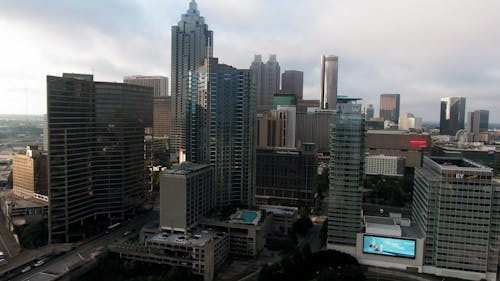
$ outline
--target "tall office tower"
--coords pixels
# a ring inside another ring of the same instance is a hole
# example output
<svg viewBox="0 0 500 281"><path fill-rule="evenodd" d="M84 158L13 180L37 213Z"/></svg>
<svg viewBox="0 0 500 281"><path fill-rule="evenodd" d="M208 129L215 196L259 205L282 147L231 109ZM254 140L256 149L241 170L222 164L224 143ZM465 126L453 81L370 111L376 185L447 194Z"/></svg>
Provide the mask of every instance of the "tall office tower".
<svg viewBox="0 0 500 281"><path fill-rule="evenodd" d="M338 56L327 56L323 55L322 58L321 83L321 108L325 109L336 110L337 97L338 77Z"/></svg>
<svg viewBox="0 0 500 281"><path fill-rule="evenodd" d="M255 91L256 108L257 112L272 110L274 94L279 93L280 85L280 65L276 59L276 55L270 55L269 59L264 65L261 55L255 55L255 58L250 67L251 75L251 80L254 85Z"/></svg>
<svg viewBox="0 0 500 281"><path fill-rule="evenodd" d="M325 153L330 151L330 124L332 121L332 117L336 112L332 110L326 110L315 108L309 110L306 112L297 112L296 117L297 126L296 127L296 147L301 147L305 143L314 143L319 153Z"/></svg>
<svg viewBox="0 0 500 281"><path fill-rule="evenodd" d="M465 109L466 99L463 97L448 97L444 98L441 98L440 123L440 135L455 135L458 130L464 129L465 113Z"/></svg>
<svg viewBox="0 0 500 281"><path fill-rule="evenodd" d="M423 266L423 272L470 280L496 280L498 260L500 230L499 195L499 185L493 178L492 169L469 160L461 158L439 157L424 157L423 166L415 169L412 211L412 216L418 224L425 235Z"/></svg>
<svg viewBox="0 0 500 281"><path fill-rule="evenodd" d="M84 225L91 222L99 227L103 227L113 222L121 221L143 204L145 195L145 131L152 126L152 88L135 85L116 83L94 82L92 75L64 74L63 77L47 76L47 107L49 138L49 241L53 243L74 241L85 236Z"/></svg>
<svg viewBox="0 0 500 281"><path fill-rule="evenodd" d="M414 116L412 113L402 113L399 118L398 129L400 130L404 130L408 131L413 130L421 130L422 128L422 119L423 118Z"/></svg>
<svg viewBox="0 0 500 281"><path fill-rule="evenodd" d="M380 112L379 117L393 122L398 123L399 119L400 109L400 95L398 94L381 94L380 97Z"/></svg>
<svg viewBox="0 0 500 281"><path fill-rule="evenodd" d="M169 139L170 135L171 121L171 96L162 96L158 97L153 97L153 137L156 139Z"/></svg>
<svg viewBox="0 0 500 281"><path fill-rule="evenodd" d="M186 88L189 71L195 71L198 67L202 65L206 57L212 57L213 51L213 32L209 30L205 22L204 18L200 16L195 0L189 3L189 10L183 15L177 26L172 27L171 69L171 83L172 107L171 112L172 116L171 139L171 148L175 151L186 147L186 117L187 103L186 99L187 95Z"/></svg>
<svg viewBox="0 0 500 281"><path fill-rule="evenodd" d="M487 110L475 110L477 111L469 112L467 114L467 118L466 129L468 132L473 134L473 140L475 141L479 141L480 137L480 133L489 131L488 130L489 124L489 111Z"/></svg>
<svg viewBox="0 0 500 281"><path fill-rule="evenodd" d="M364 108L363 112L365 115L365 120L369 121L370 120L373 118L374 118L374 108L372 104L369 104L368 106Z"/></svg>
<svg viewBox="0 0 500 281"><path fill-rule="evenodd" d="M137 75L135 76L127 76L123 78L124 83L145 86L154 88L154 97L164 97L168 96L168 77L162 76L145 76Z"/></svg>
<svg viewBox="0 0 500 281"><path fill-rule="evenodd" d="M362 219L361 215L362 205L362 195L365 154L365 122L363 114L361 114L361 105L348 102L346 103L337 103L338 108L336 112L333 116L331 135L329 174L330 181L329 192L328 231L328 247L342 251L351 252L356 243L356 234L361 231L362 225Z"/></svg>
<svg viewBox="0 0 500 281"><path fill-rule="evenodd" d="M286 70L281 76L281 92L284 93L289 94L293 94L298 99L302 99L303 97L303 73L302 71L292 70Z"/></svg>
<svg viewBox="0 0 500 281"><path fill-rule="evenodd" d="M219 63L217 58L209 58L196 72L190 72L190 81L187 86L189 95L187 99L188 105L188 129L186 134L188 142L187 159L194 162L211 164L215 168L216 207L220 208L230 205L252 206L255 194L255 130L254 125L255 111L250 74L250 70L243 70Z"/></svg>
<svg viewBox="0 0 500 281"><path fill-rule="evenodd" d="M22 197L33 197L34 193L45 195L47 195L47 186L48 182L47 167L47 156L43 154L41 150L39 150L37 146L28 146L25 153L21 154L14 154L12 167L13 179L13 187L14 193Z"/></svg>

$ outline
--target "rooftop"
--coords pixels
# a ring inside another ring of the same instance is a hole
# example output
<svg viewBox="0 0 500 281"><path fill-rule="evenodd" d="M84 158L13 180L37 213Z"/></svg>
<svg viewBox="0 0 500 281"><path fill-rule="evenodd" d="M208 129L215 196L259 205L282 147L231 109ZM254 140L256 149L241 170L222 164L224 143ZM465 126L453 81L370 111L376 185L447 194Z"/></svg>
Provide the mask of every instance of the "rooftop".
<svg viewBox="0 0 500 281"><path fill-rule="evenodd" d="M485 166L465 158L440 157L429 157L431 160L438 164L444 169L457 169L464 168L483 169L487 169L491 170L491 168Z"/></svg>
<svg viewBox="0 0 500 281"><path fill-rule="evenodd" d="M399 217L383 217L365 216L364 220L366 228L366 233L383 235L387 235L389 233L399 233L399 235L389 235L392 236L397 236L407 238L423 238L424 236L416 223L412 222L408 219L406 219Z"/></svg>
<svg viewBox="0 0 500 281"><path fill-rule="evenodd" d="M268 213L272 213L278 215L284 215L291 216L297 213L298 212L298 208L294 207L277 206L271 205L263 205L259 207L261 208L259 209L264 210Z"/></svg>
<svg viewBox="0 0 500 281"><path fill-rule="evenodd" d="M259 223L261 216L261 212L259 211L255 211L249 210L243 209L245 210L239 210L230 216L229 223L249 224L253 225L257 225Z"/></svg>
<svg viewBox="0 0 500 281"><path fill-rule="evenodd" d="M14 194L12 189L5 189L2 191L0 191L0 199L1 197L3 202L9 202L13 203L13 207L14 209L23 208L28 208L43 207L48 206L48 202L33 198L25 199L19 197Z"/></svg>
<svg viewBox="0 0 500 281"><path fill-rule="evenodd" d="M166 174L171 174L186 175L195 172L200 171L209 167L211 166L207 164L198 164L187 162L183 162L185 163L174 165L173 165L171 169L168 169L163 172Z"/></svg>
<svg viewBox="0 0 500 281"><path fill-rule="evenodd" d="M218 232L211 229L207 229L205 230L201 230L193 234L172 234L164 232L158 233L149 239L147 240L153 242L158 242L162 243L183 245L190 246L203 246L211 240L215 238L221 237L226 234L223 232Z"/></svg>

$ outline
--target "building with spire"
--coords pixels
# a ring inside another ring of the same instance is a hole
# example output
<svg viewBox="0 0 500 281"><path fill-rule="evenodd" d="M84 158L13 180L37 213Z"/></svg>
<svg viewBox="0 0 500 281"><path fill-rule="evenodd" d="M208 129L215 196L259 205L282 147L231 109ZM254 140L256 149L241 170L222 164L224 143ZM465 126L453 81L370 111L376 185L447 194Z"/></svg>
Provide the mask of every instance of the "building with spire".
<svg viewBox="0 0 500 281"><path fill-rule="evenodd" d="M189 8L186 13L182 15L181 19L176 26L172 26L171 70L172 119L171 134L171 148L175 151L186 148L186 116L187 104L186 100L187 96L186 88L189 71L194 71L203 64L205 58L213 56L213 32L208 29L208 26L198 10L196 1L192 0L189 5Z"/></svg>
<svg viewBox="0 0 500 281"><path fill-rule="evenodd" d="M261 55L255 55L255 58L250 67L252 84L254 82L256 106L258 112L272 110L274 95L280 92L280 66L275 54L269 56L268 60L264 65Z"/></svg>

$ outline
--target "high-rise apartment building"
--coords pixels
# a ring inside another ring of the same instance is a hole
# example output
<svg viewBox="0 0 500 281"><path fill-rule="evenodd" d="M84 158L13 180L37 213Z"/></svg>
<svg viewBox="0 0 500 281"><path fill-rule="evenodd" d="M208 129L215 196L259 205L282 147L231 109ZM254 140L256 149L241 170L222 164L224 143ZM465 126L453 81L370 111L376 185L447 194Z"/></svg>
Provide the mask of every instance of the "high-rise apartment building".
<svg viewBox="0 0 500 281"><path fill-rule="evenodd" d="M284 93L289 94L293 94L298 99L302 99L303 97L303 73L302 71L292 70L286 70L281 76L281 92Z"/></svg>
<svg viewBox="0 0 500 281"><path fill-rule="evenodd" d="M467 117L466 130L473 135L473 140L475 141L479 141L480 137L480 133L489 131L488 130L489 124L489 111L487 110L475 110L477 111L469 112L467 113Z"/></svg>
<svg viewBox="0 0 500 281"><path fill-rule="evenodd" d="M267 111L272 109L274 95L279 93L280 85L280 66L275 54L269 56L268 60L264 65L261 55L255 55L255 58L250 67L251 76L251 80L254 85L256 105L257 112Z"/></svg>
<svg viewBox="0 0 500 281"><path fill-rule="evenodd" d="M440 122L440 135L455 135L459 130L464 129L465 117L465 109L466 99L463 97L447 97L441 99Z"/></svg>
<svg viewBox="0 0 500 281"><path fill-rule="evenodd" d="M470 280L496 280L498 261L500 231L499 194L499 188L498 183L494 181L492 169L464 158L436 157L424 157L422 168L416 168L414 179L414 190L412 208L412 217L418 224L425 235L423 271L428 273Z"/></svg>
<svg viewBox="0 0 500 281"><path fill-rule="evenodd" d="M369 104L366 108L365 106L363 112L365 115L365 120L369 121L370 120L374 118L374 108L372 104Z"/></svg>
<svg viewBox="0 0 500 281"><path fill-rule="evenodd" d="M171 83L172 107L171 112L172 116L171 139L171 149L176 150L182 148L186 148L186 128L187 92L186 88L188 79L188 75L190 71L195 71L198 67L202 65L206 57L212 57L213 51L213 32L209 30L207 25L203 17L202 18L194 0L190 2L188 11L183 15L177 26L172 27L171 69Z"/></svg>
<svg viewBox="0 0 500 281"><path fill-rule="evenodd" d="M37 146L28 146L25 153L18 154L14 154L12 163L13 185L14 193L22 196L23 197L33 197L33 193L47 195L48 190L47 189L48 180L47 156L42 153Z"/></svg>
<svg viewBox="0 0 500 281"><path fill-rule="evenodd" d="M399 130L404 130L408 131L413 130L422 130L422 119L423 118L414 116L412 113L402 113L399 118L398 127Z"/></svg>
<svg viewBox="0 0 500 281"><path fill-rule="evenodd" d="M255 113L252 89L249 70L236 69L228 65L219 64L217 58L210 58L196 71L190 72L190 81L187 87L189 94L187 98L188 105L187 118L188 129L186 133L187 139L187 160L199 163L208 163L214 166L215 172L216 200L216 207L224 207L230 205L252 206L255 194Z"/></svg>
<svg viewBox="0 0 500 281"><path fill-rule="evenodd" d="M362 225L362 218L361 214L362 206L362 195L365 155L365 119L361 111L361 105L347 101L337 104L338 109L333 116L331 135L329 173L330 184L329 189L328 234L328 248L343 250L347 248L351 249L356 246L356 234L361 231Z"/></svg>
<svg viewBox="0 0 500 281"><path fill-rule="evenodd" d="M278 106L277 110L273 110L266 112L257 114L256 132L257 136L257 147L295 147L296 135L296 106Z"/></svg>
<svg viewBox="0 0 500 281"><path fill-rule="evenodd" d="M335 110L337 101L338 73L338 56L328 56L322 55L321 82L321 108L324 109Z"/></svg>
<svg viewBox="0 0 500 281"><path fill-rule="evenodd" d="M159 97L153 97L153 136L155 139L162 138L169 139L170 135L171 123L171 104L172 100L170 96L163 96Z"/></svg>
<svg viewBox="0 0 500 281"><path fill-rule="evenodd" d="M110 223L121 221L144 203L145 191L145 131L152 126L152 105L153 89L149 87L117 83L94 82L92 76L65 74L61 77L47 76L47 106L49 153L49 241L53 243L74 241L83 238L85 231L82 227L86 222L92 221L102 228Z"/></svg>
<svg viewBox="0 0 500 281"><path fill-rule="evenodd" d="M314 143L319 153L320 152L330 152L330 125L332 121L332 117L336 111L330 110L324 110L317 108L313 109L308 109L308 112L301 112L296 114L297 123L296 132L296 146L301 147L305 143Z"/></svg>
<svg viewBox="0 0 500 281"><path fill-rule="evenodd" d="M168 96L168 77L162 76L147 76L137 75L135 76L128 76L124 77L123 82L127 84L131 84L143 86L152 87L154 92L154 97L164 97Z"/></svg>
<svg viewBox="0 0 500 281"><path fill-rule="evenodd" d="M400 95L398 94L381 94L380 97L380 108L379 117L393 122L396 123L399 121L400 107Z"/></svg>

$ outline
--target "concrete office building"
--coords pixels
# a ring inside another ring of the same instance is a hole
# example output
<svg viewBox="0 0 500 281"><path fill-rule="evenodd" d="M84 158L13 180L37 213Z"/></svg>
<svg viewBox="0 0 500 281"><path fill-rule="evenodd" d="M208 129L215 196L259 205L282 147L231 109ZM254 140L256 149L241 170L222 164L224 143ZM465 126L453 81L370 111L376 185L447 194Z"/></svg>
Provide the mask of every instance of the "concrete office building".
<svg viewBox="0 0 500 281"><path fill-rule="evenodd" d="M264 65L261 55L256 55L250 67L251 79L252 83L254 83L256 106L257 112L261 112L271 110L273 105L273 95L279 93L280 87L280 66L275 54L271 54L268 60Z"/></svg>
<svg viewBox="0 0 500 281"><path fill-rule="evenodd" d="M370 104L366 107L364 107L363 112L365 115L365 120L369 121L370 120L373 118L374 118L374 108L372 104Z"/></svg>
<svg viewBox="0 0 500 281"><path fill-rule="evenodd" d="M423 168L416 168L412 212L412 216L421 228L425 235L423 272L443 276L472 280L496 280L498 264L500 230L499 197L500 186L493 179L492 169L469 160L462 158L436 157L424 157Z"/></svg>
<svg viewBox="0 0 500 281"><path fill-rule="evenodd" d="M186 162L176 165L160 174L160 227L163 231L187 233L197 225L200 219L213 209L215 200L214 172L213 168L206 164L196 164Z"/></svg>
<svg viewBox="0 0 500 281"><path fill-rule="evenodd" d="M298 208L278 205L262 205L258 207L267 213L266 214L271 216L270 228L268 231L268 236L286 236L292 232L293 223L298 219Z"/></svg>
<svg viewBox="0 0 500 281"><path fill-rule="evenodd" d="M304 100L301 99L297 100L297 113L306 113L308 112L308 108L320 108L320 101L318 100Z"/></svg>
<svg viewBox="0 0 500 281"><path fill-rule="evenodd" d="M154 97L164 97L168 96L168 77L162 76L147 76L138 75L134 76L127 76L123 78L123 83L144 86L153 88Z"/></svg>
<svg viewBox="0 0 500 281"><path fill-rule="evenodd" d="M256 130L257 136L257 147L295 147L296 135L296 112L295 106L280 106L277 108L279 109L257 114Z"/></svg>
<svg viewBox="0 0 500 281"><path fill-rule="evenodd" d="M302 71L292 70L285 70L285 71L281 76L281 91L282 93L293 94L296 98L297 99L302 99L303 97L303 73Z"/></svg>
<svg viewBox="0 0 500 281"><path fill-rule="evenodd" d="M251 83L249 70L242 70L223 64L219 64L217 58L209 58L196 72L190 72L190 82L187 88L189 94L187 98L188 109L186 113L188 126L186 133L187 139L187 161L210 164L215 167L216 207L220 208L230 205L252 206L255 195L255 114Z"/></svg>
<svg viewBox="0 0 500 281"><path fill-rule="evenodd" d="M440 124L440 135L455 135L459 130L464 129L466 99L463 97L447 97L441 99Z"/></svg>
<svg viewBox="0 0 500 281"><path fill-rule="evenodd" d="M194 0L189 3L189 8L178 23L178 25L172 27L171 69L171 85L172 107L171 111L172 117L172 124L170 136L171 140L171 149L175 151L186 148L186 125L187 95L188 75L190 71L194 71L204 63L205 58L213 56L213 32L209 30L204 18L201 15Z"/></svg>
<svg viewBox="0 0 500 281"><path fill-rule="evenodd" d="M313 202L313 198L316 192L317 176L317 164L318 160L315 151L305 151L294 148L259 148L257 151L257 167L256 200L259 205L274 205L297 206L311 206Z"/></svg>
<svg viewBox="0 0 500 281"><path fill-rule="evenodd" d="M320 98L321 109L335 110L337 101L338 73L338 56L328 56L322 55L321 74L321 100Z"/></svg>
<svg viewBox="0 0 500 281"><path fill-rule="evenodd" d="M473 139L473 141L479 141L480 139L481 133L488 132L489 122L489 111L487 110L475 110L477 111L469 112L467 114L466 132L472 133Z"/></svg>
<svg viewBox="0 0 500 281"><path fill-rule="evenodd" d="M278 109L278 106L297 106L297 99L294 94L277 93L279 94L274 94L273 101L273 105L272 109L274 110Z"/></svg>
<svg viewBox="0 0 500 281"><path fill-rule="evenodd" d="M396 123L399 121L400 107L400 95L398 94L381 94L380 97L380 108L379 117L383 118L384 120L388 120Z"/></svg>
<svg viewBox="0 0 500 281"><path fill-rule="evenodd" d="M354 254L356 243L356 234L361 231L362 223L362 218L361 214L362 206L362 194L365 160L365 123L364 116L361 112L361 105L353 103L358 99L352 99L352 103L346 100L342 103L338 103L337 110L333 116L331 135L330 155L329 172L330 185L329 190L328 231L327 245L329 249L335 249Z"/></svg>
<svg viewBox="0 0 500 281"><path fill-rule="evenodd" d="M366 140L367 152L372 155L381 155L401 157L405 158L405 163L406 167L420 167L422 162L423 155L430 155L431 145L432 143L430 135L419 133L410 133L405 131L373 130L368 130Z"/></svg>
<svg viewBox="0 0 500 281"><path fill-rule="evenodd" d="M162 96L158 97L153 97L153 139L170 139L171 123L171 114L172 100L170 96Z"/></svg>
<svg viewBox="0 0 500 281"><path fill-rule="evenodd" d="M412 113L402 113L399 118L398 129L400 130L411 131L422 130L422 119L423 118L414 116Z"/></svg>
<svg viewBox="0 0 500 281"><path fill-rule="evenodd" d="M304 112L297 113L296 147L301 147L305 143L315 143L318 152L328 152L330 143L330 124L335 111L331 110L322 110L318 108L310 108L308 112L302 113Z"/></svg>
<svg viewBox="0 0 500 281"><path fill-rule="evenodd" d="M405 159L401 157L394 156L376 155L370 155L366 157L366 162L365 171L366 175L374 175L395 176L403 176L405 167Z"/></svg>
<svg viewBox="0 0 500 281"><path fill-rule="evenodd" d="M35 194L48 195L48 175L47 156L42 153L38 148L38 146L28 146L25 153L21 154L14 154L12 166L13 180L13 189L16 195L26 198L32 198Z"/></svg>
<svg viewBox="0 0 500 281"><path fill-rule="evenodd" d="M49 154L49 241L53 243L68 242L83 238L84 232L81 227L87 221L93 221L102 227L114 222L123 221L128 215L132 215L145 200L145 155L145 131L152 126L152 88L134 85L117 83L94 82L91 75L65 74L61 77L47 76L47 102Z"/></svg>

